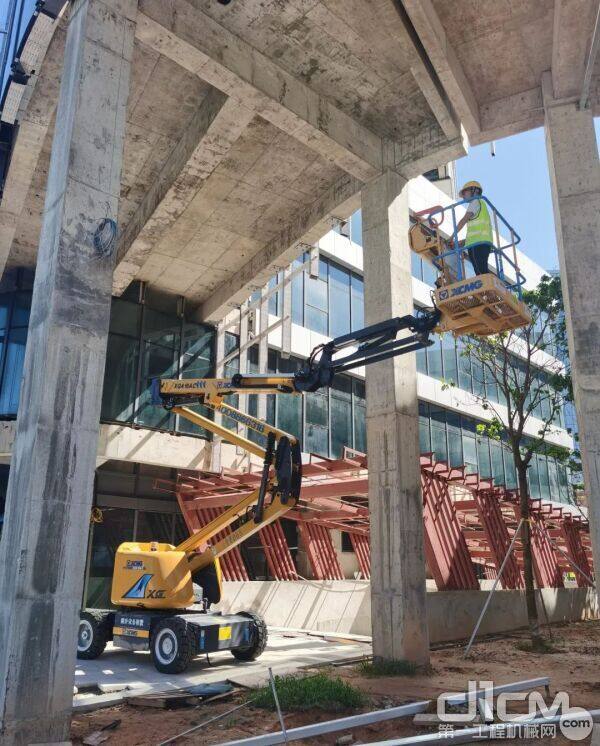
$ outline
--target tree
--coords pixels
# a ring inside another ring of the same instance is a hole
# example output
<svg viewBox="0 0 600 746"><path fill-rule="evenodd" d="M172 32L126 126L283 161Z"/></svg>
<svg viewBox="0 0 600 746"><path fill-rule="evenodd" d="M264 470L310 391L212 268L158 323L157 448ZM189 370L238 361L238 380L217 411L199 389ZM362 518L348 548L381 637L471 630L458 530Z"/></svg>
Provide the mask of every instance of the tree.
<svg viewBox="0 0 600 746"><path fill-rule="evenodd" d="M544 276L534 291L524 291L524 300L532 315L532 322L524 328L484 338L468 337L462 354L470 356L482 375L481 380L475 382L478 393L472 394L491 415L490 421L477 427L479 433L504 442L512 455L516 473L522 522L521 537L523 546L525 590L529 628L533 648L544 647L536 606L531 545L530 498L527 471L535 453L549 453L566 465L577 468L577 455L566 449L549 447L545 440L556 428L559 412L565 401L572 400L572 384L567 352L564 310L561 289L560 278Z"/></svg>

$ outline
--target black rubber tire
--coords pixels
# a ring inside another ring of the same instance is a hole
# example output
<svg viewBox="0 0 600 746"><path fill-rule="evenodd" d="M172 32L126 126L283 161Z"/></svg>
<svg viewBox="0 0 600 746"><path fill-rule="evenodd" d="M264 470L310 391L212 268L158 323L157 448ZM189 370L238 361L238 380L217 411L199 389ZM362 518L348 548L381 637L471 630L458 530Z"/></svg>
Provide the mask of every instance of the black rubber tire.
<svg viewBox="0 0 600 746"><path fill-rule="evenodd" d="M266 624L261 616L252 612L238 612L238 615L249 618L252 622L253 636L251 645L246 647L233 649L231 651L232 655L238 660L243 661L252 661L259 657L264 651L267 645L268 639L268 632Z"/></svg>
<svg viewBox="0 0 600 746"><path fill-rule="evenodd" d="M104 651L111 632L110 624L111 616L110 612L106 611L93 609L80 611L80 622L78 631L77 654L77 659L90 660L95 659L101 655ZM84 634L92 637L84 638Z"/></svg>
<svg viewBox="0 0 600 746"><path fill-rule="evenodd" d="M169 617L159 621L152 630L150 642L150 649L153 662L157 670L162 673L181 673L186 670L194 654L194 643L190 628L185 620L178 617ZM167 639L174 648L169 649L162 646L167 644Z"/></svg>

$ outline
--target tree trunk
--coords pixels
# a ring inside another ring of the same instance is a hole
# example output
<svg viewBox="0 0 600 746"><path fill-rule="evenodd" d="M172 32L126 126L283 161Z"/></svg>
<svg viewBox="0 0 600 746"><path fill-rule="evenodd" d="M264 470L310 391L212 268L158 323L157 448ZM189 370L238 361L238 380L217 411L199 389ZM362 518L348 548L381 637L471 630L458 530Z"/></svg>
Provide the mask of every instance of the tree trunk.
<svg viewBox="0 0 600 746"><path fill-rule="evenodd" d="M523 464L516 464L518 478L520 501L520 510L523 521L521 528L521 535L523 547L523 556L526 603L529 629L531 638L532 648L536 649L544 645L540 629L535 592L532 551L531 546L530 501L527 480L527 466Z"/></svg>

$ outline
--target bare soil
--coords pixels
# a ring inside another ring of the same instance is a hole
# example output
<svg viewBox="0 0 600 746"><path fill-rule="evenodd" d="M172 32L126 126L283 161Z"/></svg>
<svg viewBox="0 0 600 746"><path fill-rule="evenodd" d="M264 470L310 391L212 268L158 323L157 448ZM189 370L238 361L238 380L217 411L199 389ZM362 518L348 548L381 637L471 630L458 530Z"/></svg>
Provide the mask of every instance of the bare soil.
<svg viewBox="0 0 600 746"><path fill-rule="evenodd" d="M553 652L541 654L523 652L515 646L527 638L519 634L476 643L469 659L463 658L463 646L432 651L430 669L412 676L372 678L363 678L355 665L331 668L332 675L342 677L369 695L371 703L363 710L368 711L425 699L435 699L439 693L467 691L469 680L490 681L499 684L549 675L552 698L557 691L569 692L571 705L592 709L600 708L600 621L552 627ZM105 743L111 746L156 746L163 741L231 709L245 700L249 694L239 693L226 700L173 710L142 708L124 705L74 717L72 724L72 741L79 745L87 735L118 719L122 722ZM238 738L249 737L281 729L276 714L247 706L178 740L177 744L195 743L210 746ZM353 730L354 743L366 743L427 732L426 728L414 726L411 718L404 718ZM286 726L289 728L357 713L313 711L300 713L284 713ZM335 744L336 740L348 732L340 732L296 743L304 744ZM565 745L574 743L558 736L551 743ZM541 743L539 739L517 743ZM589 738L578 743L591 743ZM501 743L515 742L504 739Z"/></svg>

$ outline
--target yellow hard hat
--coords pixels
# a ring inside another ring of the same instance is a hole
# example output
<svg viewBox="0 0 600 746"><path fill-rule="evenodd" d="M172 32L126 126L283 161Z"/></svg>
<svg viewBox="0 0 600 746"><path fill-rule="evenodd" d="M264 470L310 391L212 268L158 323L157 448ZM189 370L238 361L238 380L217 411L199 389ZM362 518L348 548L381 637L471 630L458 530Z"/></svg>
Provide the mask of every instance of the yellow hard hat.
<svg viewBox="0 0 600 746"><path fill-rule="evenodd" d="M483 191L481 184L477 181L473 180L466 182L461 189L459 193L462 197L463 192L468 188L472 188L479 189L481 194Z"/></svg>

